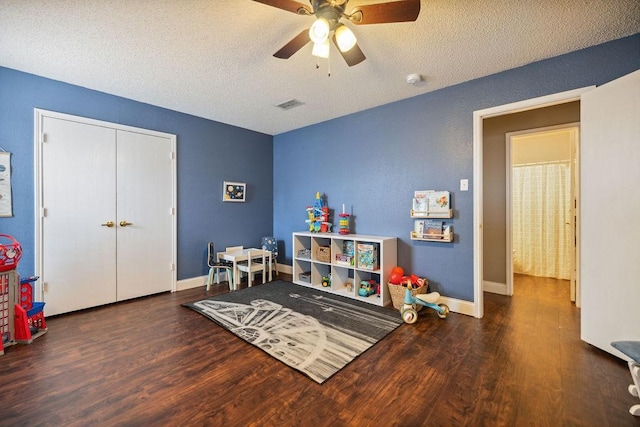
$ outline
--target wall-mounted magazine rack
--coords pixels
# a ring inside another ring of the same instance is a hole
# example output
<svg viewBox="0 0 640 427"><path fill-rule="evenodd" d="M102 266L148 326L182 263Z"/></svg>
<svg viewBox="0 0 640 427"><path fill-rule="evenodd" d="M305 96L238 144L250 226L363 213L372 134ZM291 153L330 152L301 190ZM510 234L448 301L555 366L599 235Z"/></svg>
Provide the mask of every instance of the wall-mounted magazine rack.
<svg viewBox="0 0 640 427"><path fill-rule="evenodd" d="M453 217L453 211L451 208L451 197L448 191L423 190L414 192L413 207L410 212L410 216L414 219L414 229L410 234L411 240L429 241L436 242L452 242L453 238L452 225L444 221L437 221L434 219L448 219Z"/></svg>

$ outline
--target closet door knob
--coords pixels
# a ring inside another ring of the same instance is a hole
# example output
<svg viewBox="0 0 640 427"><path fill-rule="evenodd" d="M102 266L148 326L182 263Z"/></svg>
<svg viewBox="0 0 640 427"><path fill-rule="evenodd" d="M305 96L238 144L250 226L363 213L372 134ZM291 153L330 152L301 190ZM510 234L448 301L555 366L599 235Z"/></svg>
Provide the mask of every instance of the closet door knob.
<svg viewBox="0 0 640 427"><path fill-rule="evenodd" d="M118 224L122 227L125 227L130 225L134 225L131 223L123 220Z"/></svg>
<svg viewBox="0 0 640 427"><path fill-rule="evenodd" d="M114 226L114 222L113 221L109 221L103 224L101 224L101 226L105 226L110 228Z"/></svg>

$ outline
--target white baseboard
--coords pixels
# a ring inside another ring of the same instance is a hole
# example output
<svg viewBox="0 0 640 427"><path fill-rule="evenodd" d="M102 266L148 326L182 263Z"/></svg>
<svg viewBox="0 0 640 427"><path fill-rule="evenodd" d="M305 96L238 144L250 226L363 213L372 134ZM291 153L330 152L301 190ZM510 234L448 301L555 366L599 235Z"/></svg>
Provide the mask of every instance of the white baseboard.
<svg viewBox="0 0 640 427"><path fill-rule="evenodd" d="M447 297L441 297L440 301L448 306L451 312L472 316L474 316L475 303L471 302ZM201 276L178 281L176 289L178 291L195 288L206 285L207 275ZM282 272L286 274L292 274L292 267L287 265L282 265L278 264L278 272ZM221 278L222 279L226 280L226 276ZM485 284L485 291L486 287L486 281ZM506 285L502 285L506 288Z"/></svg>
<svg viewBox="0 0 640 427"><path fill-rule="evenodd" d="M177 281L176 291L180 291L194 288L202 286L206 286L207 275L202 276L181 280Z"/></svg>
<svg viewBox="0 0 640 427"><path fill-rule="evenodd" d="M208 275L196 277L181 280L177 281L176 287L176 291L190 289L202 286L206 286ZM287 265L277 265L277 271L282 272L288 274L292 274L292 267ZM226 271L221 271L220 281L227 281ZM274 279L276 278L274 275Z"/></svg>
<svg viewBox="0 0 640 427"><path fill-rule="evenodd" d="M278 264L277 267L278 272L282 272L286 274L292 275L293 273L293 271L292 266Z"/></svg>
<svg viewBox="0 0 640 427"><path fill-rule="evenodd" d="M507 285L503 283L500 283L488 281L483 281L483 291L503 295L508 295L507 290Z"/></svg>
<svg viewBox="0 0 640 427"><path fill-rule="evenodd" d="M475 303L471 302L442 296L438 302L446 304L449 308L450 312L452 312L472 316L474 316Z"/></svg>
<svg viewBox="0 0 640 427"><path fill-rule="evenodd" d="M206 282L208 278L208 275L201 276L187 279L179 280L176 286L176 291L178 291L200 287L201 286L206 287ZM226 281L227 279L226 275L226 271L222 271L220 274L220 281Z"/></svg>
<svg viewBox="0 0 640 427"><path fill-rule="evenodd" d="M452 312L472 316L474 316L475 310L475 304L472 302L442 296L439 301L445 304L449 307L450 312ZM278 264L278 270L288 274L292 274L292 266Z"/></svg>

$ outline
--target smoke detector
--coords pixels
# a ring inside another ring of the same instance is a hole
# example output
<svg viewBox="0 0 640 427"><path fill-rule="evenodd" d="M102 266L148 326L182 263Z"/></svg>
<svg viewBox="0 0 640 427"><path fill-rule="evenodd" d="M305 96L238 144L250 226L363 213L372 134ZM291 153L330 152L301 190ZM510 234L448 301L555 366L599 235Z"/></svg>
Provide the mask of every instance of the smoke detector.
<svg viewBox="0 0 640 427"><path fill-rule="evenodd" d="M406 84L415 85L422 81L422 78L420 74L414 73L415 74L410 74L406 77L406 81L408 83Z"/></svg>

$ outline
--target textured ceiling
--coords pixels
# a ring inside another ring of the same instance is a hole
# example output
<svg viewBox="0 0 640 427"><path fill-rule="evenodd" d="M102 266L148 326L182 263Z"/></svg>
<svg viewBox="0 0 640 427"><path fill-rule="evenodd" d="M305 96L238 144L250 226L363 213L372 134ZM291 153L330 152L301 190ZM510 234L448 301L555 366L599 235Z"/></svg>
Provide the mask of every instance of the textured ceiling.
<svg viewBox="0 0 640 427"><path fill-rule="evenodd" d="M422 0L420 14L416 22L356 26L349 23L367 60L349 68L334 49L330 61L320 60L318 69L309 44L286 61L271 55L313 22L313 17L301 16L248 0L0 0L0 66L6 67L273 135L406 98L640 32L640 0ZM305 105L286 111L274 106L293 97ZM406 76L413 73L423 75L424 83L407 85ZM349 0L346 12L358 5L382 2L378 0Z"/></svg>

